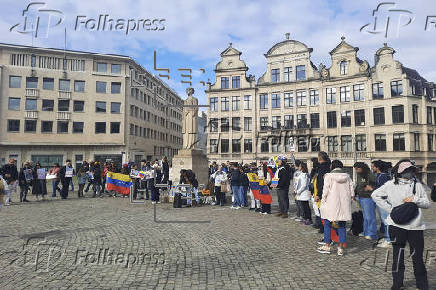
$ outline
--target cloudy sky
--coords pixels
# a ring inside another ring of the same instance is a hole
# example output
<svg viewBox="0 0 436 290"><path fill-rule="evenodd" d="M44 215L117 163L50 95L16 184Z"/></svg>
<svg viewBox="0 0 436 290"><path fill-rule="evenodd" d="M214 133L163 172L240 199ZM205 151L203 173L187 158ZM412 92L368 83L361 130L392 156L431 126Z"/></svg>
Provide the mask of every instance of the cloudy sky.
<svg viewBox="0 0 436 290"><path fill-rule="evenodd" d="M263 1L227 0L213 1L195 0L173 1L94 0L82 1L37 0L47 5L32 6L36 12L38 8L60 10L64 19L59 25L55 26L58 14L52 12L49 31L44 31L47 24L46 12L40 11L41 19L38 37L33 39L33 46L64 48L64 30L67 30L67 49L130 55L151 72L156 74L153 68L153 51L157 50L157 66L171 69L170 80L163 79L183 97L187 85L181 83L179 68L193 68L193 85L201 104L206 102L204 88L199 81L215 80L213 70L221 52L232 42L234 47L242 51L242 58L249 67L248 74L254 74L257 78L263 74L265 67L264 53L276 43L283 40L287 31L294 38L313 48L312 61L317 65L321 62L330 66L329 52L340 42L340 36L345 36L347 42L360 48L358 56L369 61L372 66L375 52L385 41L397 51L395 56L406 66L417 69L427 80L436 81L436 60L435 56L436 38L436 4L435 0L397 1L382 6L377 13L377 28L373 29L374 22L373 11L382 1L313 0L309 1ZM37 1L11 0L2 0L2 8L0 12L0 42L28 45L32 44L31 34L22 34L24 20L22 13L28 4ZM92 30L92 19L98 20L100 14L113 19L132 19L130 27L142 19L165 19L158 27L164 30L148 31L142 27L126 34L126 30L110 31ZM388 15L390 20L386 38L385 25ZM361 31L361 27L369 23L368 27ZM205 68L206 74L201 73L200 68Z"/></svg>

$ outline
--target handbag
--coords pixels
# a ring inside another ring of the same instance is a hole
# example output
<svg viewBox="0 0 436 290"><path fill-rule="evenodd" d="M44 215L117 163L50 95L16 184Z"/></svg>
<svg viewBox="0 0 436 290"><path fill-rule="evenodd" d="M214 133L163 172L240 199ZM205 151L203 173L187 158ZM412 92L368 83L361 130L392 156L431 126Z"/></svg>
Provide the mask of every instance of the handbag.
<svg viewBox="0 0 436 290"><path fill-rule="evenodd" d="M221 182L221 191L222 193L226 193L227 191L227 183L225 182Z"/></svg>
<svg viewBox="0 0 436 290"><path fill-rule="evenodd" d="M397 224L399 225L403 225L407 224L414 219L419 215L419 209L415 202L407 202L393 208L390 214L391 219ZM416 191L416 181L414 181L413 191L413 195L415 195Z"/></svg>

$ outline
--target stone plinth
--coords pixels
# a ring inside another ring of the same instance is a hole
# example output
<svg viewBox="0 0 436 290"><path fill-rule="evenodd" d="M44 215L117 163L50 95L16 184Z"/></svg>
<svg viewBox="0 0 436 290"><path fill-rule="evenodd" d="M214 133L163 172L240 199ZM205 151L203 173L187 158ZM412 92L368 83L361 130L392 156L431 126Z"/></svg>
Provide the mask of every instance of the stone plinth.
<svg viewBox="0 0 436 290"><path fill-rule="evenodd" d="M179 183L180 173L181 169L191 169L195 174L199 184L207 185L208 179L208 160L201 150L197 149L180 149L177 155L173 157L172 162L172 179L173 183Z"/></svg>

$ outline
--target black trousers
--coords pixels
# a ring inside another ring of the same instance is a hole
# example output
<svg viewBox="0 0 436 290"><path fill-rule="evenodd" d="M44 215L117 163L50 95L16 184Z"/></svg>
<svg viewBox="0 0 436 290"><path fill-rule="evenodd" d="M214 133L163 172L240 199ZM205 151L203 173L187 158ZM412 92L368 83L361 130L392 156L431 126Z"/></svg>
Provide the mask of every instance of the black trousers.
<svg viewBox="0 0 436 290"><path fill-rule="evenodd" d="M287 189L277 189L278 200L280 213L287 214L288 214L289 206L289 190Z"/></svg>
<svg viewBox="0 0 436 290"><path fill-rule="evenodd" d="M69 178L64 178L66 179L61 180L62 184L61 197L62 199L66 199L68 197L68 193L69 185L71 181L72 178L68 177Z"/></svg>
<svg viewBox="0 0 436 290"><path fill-rule="evenodd" d="M310 205L309 207L309 201L297 201L297 206L301 207L300 208L301 213L304 220L308 220L312 221Z"/></svg>
<svg viewBox="0 0 436 290"><path fill-rule="evenodd" d="M404 261L404 255L406 243L408 241L410 248L410 252L412 256L413 265L417 288L421 290L429 290L426 267L423 260L424 242L424 235L422 230L407 230L394 226L389 226L389 233L393 248L393 261L392 268L393 284L392 289L400 289L403 285L405 268Z"/></svg>
<svg viewBox="0 0 436 290"><path fill-rule="evenodd" d="M224 205L226 200L224 192L221 192L221 186L216 186L214 187L216 198L216 204L219 205Z"/></svg>
<svg viewBox="0 0 436 290"><path fill-rule="evenodd" d="M261 204L261 212L264 213L269 213L270 215L271 211L271 204Z"/></svg>

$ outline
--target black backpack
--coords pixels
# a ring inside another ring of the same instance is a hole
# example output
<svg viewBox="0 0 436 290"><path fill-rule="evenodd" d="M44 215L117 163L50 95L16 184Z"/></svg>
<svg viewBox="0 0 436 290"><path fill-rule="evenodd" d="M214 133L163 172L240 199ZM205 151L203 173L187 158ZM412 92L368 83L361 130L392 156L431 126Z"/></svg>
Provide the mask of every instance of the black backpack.
<svg viewBox="0 0 436 290"><path fill-rule="evenodd" d="M415 202L407 202L393 208L390 214L391 219L396 223L396 224L401 225L407 224L414 219L419 215L419 209ZM416 182L415 180L413 187L413 195L415 195L416 191Z"/></svg>
<svg viewBox="0 0 436 290"><path fill-rule="evenodd" d="M181 208L182 206L183 201L182 200L182 194L180 193L175 193L173 203L173 207L176 208Z"/></svg>
<svg viewBox="0 0 436 290"><path fill-rule="evenodd" d="M352 224L350 230L354 236L358 236L359 234L363 232L363 212L361 211L357 211L353 213L352 214Z"/></svg>

